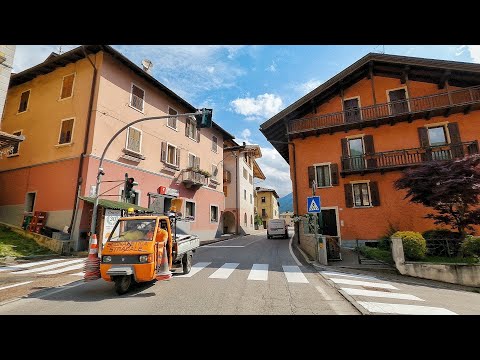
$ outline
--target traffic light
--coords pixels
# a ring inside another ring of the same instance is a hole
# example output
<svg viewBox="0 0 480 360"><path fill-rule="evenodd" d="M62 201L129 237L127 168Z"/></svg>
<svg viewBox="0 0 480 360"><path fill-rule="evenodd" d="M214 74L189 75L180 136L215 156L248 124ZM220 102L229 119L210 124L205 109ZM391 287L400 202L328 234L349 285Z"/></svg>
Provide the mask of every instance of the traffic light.
<svg viewBox="0 0 480 360"><path fill-rule="evenodd" d="M208 127L212 127L212 117L213 109L208 109L205 108L201 109L202 113L195 116L197 123L197 127L200 128Z"/></svg>
<svg viewBox="0 0 480 360"><path fill-rule="evenodd" d="M124 189L125 199L127 200L131 199L133 186L137 185L133 177L128 177L128 175L126 172L125 177L125 185Z"/></svg>

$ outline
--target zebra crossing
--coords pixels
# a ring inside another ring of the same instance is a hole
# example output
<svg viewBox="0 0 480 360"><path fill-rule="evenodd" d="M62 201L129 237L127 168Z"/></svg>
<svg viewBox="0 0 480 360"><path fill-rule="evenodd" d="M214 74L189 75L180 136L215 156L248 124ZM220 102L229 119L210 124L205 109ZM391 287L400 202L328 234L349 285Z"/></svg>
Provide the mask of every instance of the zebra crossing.
<svg viewBox="0 0 480 360"><path fill-rule="evenodd" d="M58 258L56 259L51 259L8 266L0 267L0 274L6 274L23 275L27 274L50 275L62 274L83 268L85 259L70 259ZM74 274L66 274L69 275L78 275L79 273Z"/></svg>
<svg viewBox="0 0 480 360"><path fill-rule="evenodd" d="M456 313L444 308L420 305L425 300L411 294L401 292L400 288L381 280L376 277L363 275L340 272L328 271L320 271L319 273L336 284L339 289L350 296L359 304L368 311L375 314L423 315L456 315ZM411 301L415 303L407 304L399 302L392 302L397 301ZM383 300L389 302L381 302Z"/></svg>

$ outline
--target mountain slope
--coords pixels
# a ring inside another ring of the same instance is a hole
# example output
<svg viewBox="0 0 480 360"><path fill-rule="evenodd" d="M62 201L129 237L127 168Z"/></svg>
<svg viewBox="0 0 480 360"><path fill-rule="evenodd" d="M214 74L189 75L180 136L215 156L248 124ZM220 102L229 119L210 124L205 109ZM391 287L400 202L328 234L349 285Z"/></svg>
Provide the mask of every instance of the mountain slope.
<svg viewBox="0 0 480 360"><path fill-rule="evenodd" d="M289 193L291 194L288 194L278 200L280 204L280 213L286 212L287 211L292 212L293 210L293 193Z"/></svg>

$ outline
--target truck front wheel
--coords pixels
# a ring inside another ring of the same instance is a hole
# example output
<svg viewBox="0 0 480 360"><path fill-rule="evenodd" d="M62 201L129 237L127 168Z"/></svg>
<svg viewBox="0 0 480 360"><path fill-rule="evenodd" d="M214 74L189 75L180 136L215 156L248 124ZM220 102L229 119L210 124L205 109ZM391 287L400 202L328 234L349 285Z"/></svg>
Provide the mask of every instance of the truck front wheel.
<svg viewBox="0 0 480 360"><path fill-rule="evenodd" d="M119 276L114 279L115 286L115 290L119 296L120 295L125 294L129 290L132 283L132 277L133 276L130 275L126 276Z"/></svg>
<svg viewBox="0 0 480 360"><path fill-rule="evenodd" d="M184 274L188 274L191 270L192 266L192 254L188 254L188 253L184 255L182 261L183 268L183 272Z"/></svg>

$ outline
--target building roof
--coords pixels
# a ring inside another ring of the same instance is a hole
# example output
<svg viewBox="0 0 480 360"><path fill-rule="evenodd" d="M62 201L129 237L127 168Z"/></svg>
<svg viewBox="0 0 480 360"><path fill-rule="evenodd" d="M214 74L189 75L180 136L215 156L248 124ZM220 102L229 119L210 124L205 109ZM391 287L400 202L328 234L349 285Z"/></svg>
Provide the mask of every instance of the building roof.
<svg viewBox="0 0 480 360"><path fill-rule="evenodd" d="M262 155L261 150L259 145L252 144L248 144L248 146L245 142L241 145L240 145L235 141L231 138L228 142L229 146L225 147L224 148L224 152L227 151L234 151L247 152L251 154L253 154L254 158L258 158L262 157Z"/></svg>
<svg viewBox="0 0 480 360"><path fill-rule="evenodd" d="M17 136L0 131L0 150L5 149L11 146L13 146L21 142L25 139L24 135Z"/></svg>
<svg viewBox="0 0 480 360"><path fill-rule="evenodd" d="M266 179L266 177L258 164L254 158L253 160L253 176L256 178L264 180Z"/></svg>
<svg viewBox="0 0 480 360"><path fill-rule="evenodd" d="M277 195L276 190L268 188L261 187L257 187L255 188L257 192L273 192L275 197L278 198L279 198L278 193Z"/></svg>
<svg viewBox="0 0 480 360"><path fill-rule="evenodd" d="M190 111L195 112L196 108L157 80L133 62L109 45L83 45L62 54L51 53L45 61L11 76L10 81L9 88L16 86L34 79L35 77L49 73L60 67L63 67L70 63L75 62L86 57L87 54L94 54L103 51L107 53L157 88L180 103ZM235 138L229 133L213 121L212 127L221 132L225 138Z"/></svg>
<svg viewBox="0 0 480 360"><path fill-rule="evenodd" d="M318 87L296 101L259 126L260 130L288 163L288 138L286 130L286 123L290 120L300 118L308 113L312 113L312 109L327 99L339 93L340 88L345 88L365 77L371 70L374 75L387 77L402 78L407 71L409 80L438 83L444 82L447 77L451 85L462 87L471 86L480 84L480 64L422 58L374 53L369 53Z"/></svg>

